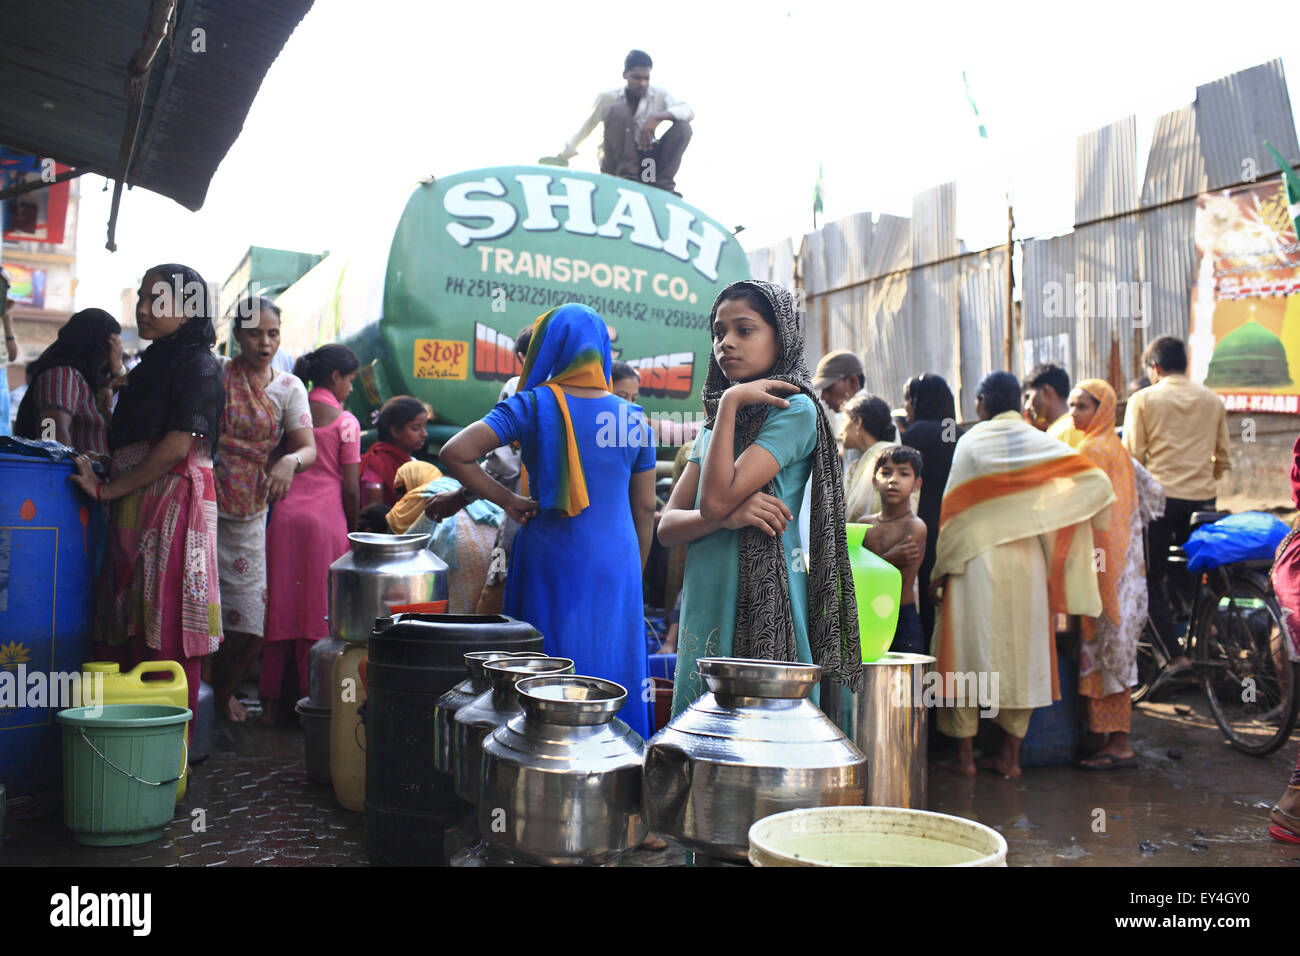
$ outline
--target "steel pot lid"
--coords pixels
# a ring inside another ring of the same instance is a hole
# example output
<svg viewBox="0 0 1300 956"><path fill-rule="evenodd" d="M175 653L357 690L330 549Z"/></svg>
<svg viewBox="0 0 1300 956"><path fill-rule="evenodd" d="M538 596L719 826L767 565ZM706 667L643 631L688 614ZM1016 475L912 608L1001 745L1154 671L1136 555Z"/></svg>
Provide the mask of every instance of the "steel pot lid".
<svg viewBox="0 0 1300 956"><path fill-rule="evenodd" d="M414 534L392 535L369 532L352 532L347 535L354 551L368 555L380 556L413 553L426 548L431 539L431 534Z"/></svg>
<svg viewBox="0 0 1300 956"><path fill-rule="evenodd" d="M548 723L572 726L597 725L609 722L622 707L627 697L627 690L617 683L603 679L576 675L548 675L522 678L515 686L520 705L526 716Z"/></svg>
<svg viewBox="0 0 1300 956"><path fill-rule="evenodd" d="M806 699L821 680L822 668L816 665L788 662L732 658L711 657L697 659L698 670L712 693L732 696L777 699Z"/></svg>

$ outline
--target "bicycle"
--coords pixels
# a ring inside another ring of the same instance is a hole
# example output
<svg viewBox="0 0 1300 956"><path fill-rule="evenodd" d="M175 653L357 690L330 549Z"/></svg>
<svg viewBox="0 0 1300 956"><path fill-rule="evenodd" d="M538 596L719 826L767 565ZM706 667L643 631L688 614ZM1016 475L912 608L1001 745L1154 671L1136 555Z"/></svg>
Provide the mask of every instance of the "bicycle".
<svg viewBox="0 0 1300 956"><path fill-rule="evenodd" d="M1180 674L1190 673L1203 688L1217 724L1233 748L1255 757L1273 753L1290 737L1300 712L1300 670L1284 617L1266 576L1272 560L1255 560L1232 563L1201 572L1187 617L1187 653L1192 668L1171 670L1169 664L1182 651L1168 648L1148 615L1138 646L1138 682L1131 695L1134 703L1139 702ZM1191 517L1192 528L1224 518L1225 512L1195 512ZM1170 548L1170 563L1186 563L1186 553L1177 545Z"/></svg>

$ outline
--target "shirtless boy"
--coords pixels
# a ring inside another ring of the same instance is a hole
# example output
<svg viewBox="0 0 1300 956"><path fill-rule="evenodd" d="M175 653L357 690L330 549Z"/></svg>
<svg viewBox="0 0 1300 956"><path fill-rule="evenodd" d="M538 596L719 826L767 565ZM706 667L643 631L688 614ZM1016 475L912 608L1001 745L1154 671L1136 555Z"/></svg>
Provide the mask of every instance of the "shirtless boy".
<svg viewBox="0 0 1300 956"><path fill-rule="evenodd" d="M873 481L882 501L882 510L864 519L872 526L865 535L864 546L898 568L902 575L901 605L895 635L890 648L892 652L927 654L929 641L924 634L915 604L915 579L924 556L927 532L926 525L913 512L910 504L913 493L921 488L923 461L921 453L910 446L895 445L884 449L876 459Z"/></svg>

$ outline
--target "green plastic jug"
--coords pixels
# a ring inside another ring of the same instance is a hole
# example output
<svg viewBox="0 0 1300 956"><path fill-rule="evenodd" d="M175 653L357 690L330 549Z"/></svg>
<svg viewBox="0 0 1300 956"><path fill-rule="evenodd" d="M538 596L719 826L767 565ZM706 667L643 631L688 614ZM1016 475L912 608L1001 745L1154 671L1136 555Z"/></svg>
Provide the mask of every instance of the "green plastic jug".
<svg viewBox="0 0 1300 956"><path fill-rule="evenodd" d="M848 553L853 579L858 613L862 659L864 663L874 662L887 651L893 640L897 624L901 598L902 574L896 567L864 547L864 537L871 524L847 523L846 530Z"/></svg>

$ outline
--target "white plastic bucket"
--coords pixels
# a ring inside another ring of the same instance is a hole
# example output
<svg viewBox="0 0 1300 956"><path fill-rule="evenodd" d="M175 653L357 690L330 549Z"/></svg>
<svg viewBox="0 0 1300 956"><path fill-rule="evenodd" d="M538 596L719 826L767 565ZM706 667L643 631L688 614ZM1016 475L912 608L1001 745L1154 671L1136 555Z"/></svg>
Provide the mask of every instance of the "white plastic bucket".
<svg viewBox="0 0 1300 956"><path fill-rule="evenodd" d="M1000 833L984 825L959 817L934 812L902 808L858 806L799 809L769 816L754 823L749 830L749 861L755 866L960 866L1005 867L1007 843Z"/></svg>

